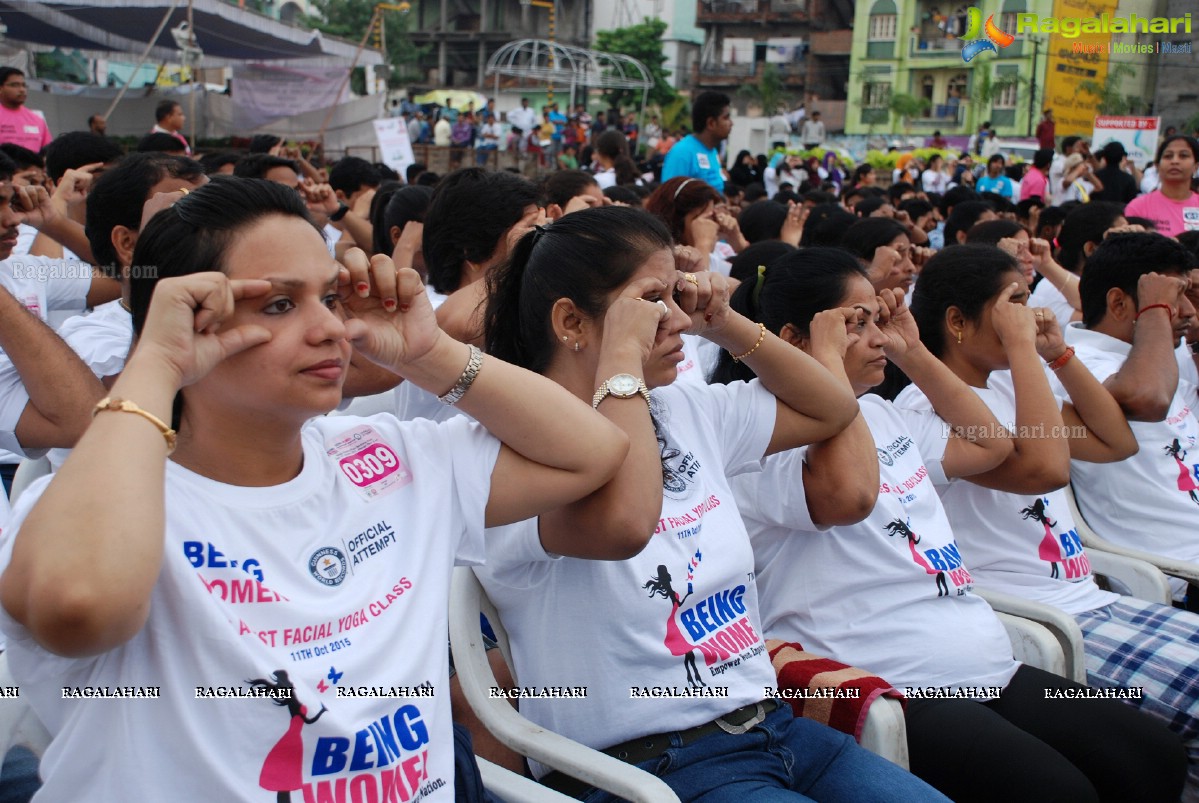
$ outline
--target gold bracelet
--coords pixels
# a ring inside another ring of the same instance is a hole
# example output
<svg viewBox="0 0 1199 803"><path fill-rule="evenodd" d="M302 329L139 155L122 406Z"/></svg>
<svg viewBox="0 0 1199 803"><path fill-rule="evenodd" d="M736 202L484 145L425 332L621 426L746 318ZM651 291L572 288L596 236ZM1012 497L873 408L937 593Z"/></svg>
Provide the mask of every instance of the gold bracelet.
<svg viewBox="0 0 1199 803"><path fill-rule="evenodd" d="M155 415L141 408L135 402L112 397L106 397L97 403L93 410L93 417L104 411L115 411L133 413L147 420L156 426L162 434L166 442L169 456L176 448L177 432L170 427Z"/></svg>
<svg viewBox="0 0 1199 803"><path fill-rule="evenodd" d="M730 353L734 362L740 362L750 356L758 349L765 339L767 332L767 328L763 322L758 324L760 331L758 338L753 347L743 354L739 355L732 355L731 350Z"/></svg>

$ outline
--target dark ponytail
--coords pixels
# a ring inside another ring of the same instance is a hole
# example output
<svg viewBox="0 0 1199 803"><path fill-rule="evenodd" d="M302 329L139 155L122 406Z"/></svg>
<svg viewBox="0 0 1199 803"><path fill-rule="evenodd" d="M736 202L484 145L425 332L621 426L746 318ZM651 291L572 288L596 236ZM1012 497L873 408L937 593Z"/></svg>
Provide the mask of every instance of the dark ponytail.
<svg viewBox="0 0 1199 803"><path fill-rule="evenodd" d="M598 319L608 307L608 294L624 285L651 254L671 247L670 235L662 223L644 212L626 207L611 206L583 210L566 216L548 226L539 226L521 238L505 263L491 273L485 320L485 350L498 357L542 374L548 366L556 348L551 323L551 311L558 299L569 298L584 315Z"/></svg>

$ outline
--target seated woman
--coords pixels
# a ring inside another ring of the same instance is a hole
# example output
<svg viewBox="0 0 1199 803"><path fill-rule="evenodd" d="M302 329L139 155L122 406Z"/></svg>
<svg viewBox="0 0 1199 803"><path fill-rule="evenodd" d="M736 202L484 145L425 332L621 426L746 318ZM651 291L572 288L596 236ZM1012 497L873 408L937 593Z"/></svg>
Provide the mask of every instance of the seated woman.
<svg viewBox="0 0 1199 803"><path fill-rule="evenodd" d="M906 226L893 219L884 217L869 217L860 220L843 231L840 246L859 258L860 263L868 272L868 276L877 293L885 289L901 290L910 295L928 251L912 245Z"/></svg>
<svg viewBox="0 0 1199 803"><path fill-rule="evenodd" d="M751 537L767 637L802 643L805 648L872 671L907 693L906 721L912 771L957 801L1177 800L1185 772L1185 757L1176 736L1140 713L1109 700L1051 699L1079 694L1083 686L1014 661L1006 631L984 601L971 593L973 582L933 484L988 471L1009 457L1012 446L1007 434L981 400L923 346L909 310L887 289L878 297L854 258L834 251L810 249L772 263L759 289L743 285L732 304L755 315L799 349L814 348L814 323L829 310L840 310L854 336L844 359L844 375L859 397L862 420L826 442L766 459L762 474L736 478L733 487ZM890 358L927 394L937 413L901 410L866 392L878 384ZM990 337L994 347L1033 336L1026 327L1010 325ZM736 376L727 363L718 376Z"/></svg>
<svg viewBox="0 0 1199 803"><path fill-rule="evenodd" d="M1047 282L1054 288L1063 288L1058 292L1066 300L1068 305L1081 305L1076 277L1055 261L1048 241L1030 236L1027 229L1016 221L1004 220L994 220L978 223L971 227L966 236L966 244L985 244L996 245L1016 259L1025 282L1031 290L1039 274L1041 283Z"/></svg>
<svg viewBox="0 0 1199 803"><path fill-rule="evenodd" d="M710 262L709 269L727 276L729 272L728 259L748 247L749 243L742 234L736 218L717 207L724 199L712 186L701 180L676 177L662 184L645 199L643 207L667 226L675 243L696 248Z"/></svg>
<svg viewBox="0 0 1199 803"><path fill-rule="evenodd" d="M854 745L853 739L809 720L799 720L770 696L775 677L762 639L750 547L727 478L754 467L764 455L829 437L854 419L853 395L815 361L728 308L727 283L719 274L677 274L669 234L661 224L636 210L610 207L574 213L521 241L510 263L494 280L487 317L487 350L542 372L623 425L632 445L625 467L601 491L569 507L489 534L488 558L496 563L478 574L510 634L516 677L523 686L586 686L584 699L522 699L521 712L536 723L660 775L684 801L940 799L939 795L902 770ZM675 384L684 330L703 335L756 368L761 381L717 386ZM563 541L620 546L626 559L600 562L559 558ZM824 360L836 361L846 340L840 312L823 316L816 327L829 335L818 348ZM543 782L588 801L613 798L536 764L532 770ZM651 338L636 335L648 322Z"/></svg>
<svg viewBox="0 0 1199 803"><path fill-rule="evenodd" d="M1190 759L1188 790L1194 796L1199 785L1199 616L1165 605L1149 603L1100 590L1091 573L1089 560L1076 531L1063 487L1069 480L1071 458L1091 462L1114 462L1137 452L1137 442L1115 398L1068 349L1052 311L1026 309L1027 289L1022 285L1006 299L1013 277L1010 258L991 249L960 246L944 250L928 267L921 280L922 294L912 308L926 346L986 403L999 420L1015 424L1013 455L993 471L939 488L946 512L976 579L982 586L1052 605L1075 617L1083 631L1089 684L1098 687L1140 687L1143 694L1127 701L1158 718L1185 739ZM996 349L999 334L1011 319L1021 320L1029 334L1028 317L1036 318L1035 335ZM925 411L929 399L913 385L900 394L895 404ZM1046 362L1074 404L1055 396L1045 375Z"/></svg>
<svg viewBox="0 0 1199 803"><path fill-rule="evenodd" d="M97 416L59 473L29 488L6 528L0 595L11 670L54 738L42 762L45 800L175 800L200 794L211 800L261 800L266 792L322 800L349 789L364 800L403 796L453 800L454 769L445 642L450 574L455 563L483 559L483 526L518 521L586 494L608 481L627 453L628 437L556 384L450 339L439 329L416 272L351 250L346 269L335 264L296 192L266 181L216 179L157 214L142 231L132 263L158 266L157 276L134 274L131 301L137 346ZM400 425L393 417L324 417L339 402L351 346L478 419ZM91 697L157 697L126 701Z"/></svg>

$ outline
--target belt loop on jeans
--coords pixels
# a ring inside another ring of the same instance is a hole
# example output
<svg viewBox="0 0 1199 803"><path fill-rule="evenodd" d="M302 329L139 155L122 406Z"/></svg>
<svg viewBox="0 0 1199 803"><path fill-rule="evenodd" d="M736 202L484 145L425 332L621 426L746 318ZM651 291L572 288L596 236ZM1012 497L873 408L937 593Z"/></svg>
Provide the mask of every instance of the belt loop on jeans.
<svg viewBox="0 0 1199 803"><path fill-rule="evenodd" d="M769 714L781 707L778 699L768 698L761 701L743 706L710 722L678 732L680 745L685 746L708 736L722 732L732 735L744 734L762 723ZM605 754L630 764L636 765L662 755L672 746L671 733L659 733L636 738L601 750ZM593 787L558 770L541 777L540 783L572 797L579 797Z"/></svg>

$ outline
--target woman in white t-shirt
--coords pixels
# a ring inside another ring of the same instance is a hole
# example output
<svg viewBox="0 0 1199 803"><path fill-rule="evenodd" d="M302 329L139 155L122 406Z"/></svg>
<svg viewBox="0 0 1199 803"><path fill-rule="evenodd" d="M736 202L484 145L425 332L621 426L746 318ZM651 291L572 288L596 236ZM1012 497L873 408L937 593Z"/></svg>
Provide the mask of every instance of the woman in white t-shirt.
<svg viewBox="0 0 1199 803"><path fill-rule="evenodd" d="M934 154L930 156L927 168L921 173L921 187L927 193L933 193L944 194L948 188L949 177L944 171L943 165L944 161L940 154Z"/></svg>
<svg viewBox="0 0 1199 803"><path fill-rule="evenodd" d="M97 417L59 473L31 487L20 500L4 550L0 594L10 667L53 739L41 762L46 800L173 799L198 794L213 800L324 799L349 787L365 799L453 799L455 762L448 697L447 598L453 564L483 559L482 528L525 518L588 493L611 477L628 450L625 435L551 382L452 340L439 329L416 272L352 250L342 268L331 259L298 194L273 183L219 178L158 213L142 230L132 263L157 266L157 276L134 275L131 303L138 344ZM361 419L322 416L339 403L352 342L365 355L462 408L481 421L401 424L387 414Z"/></svg>
<svg viewBox="0 0 1199 803"><path fill-rule="evenodd" d="M522 687L586 687L585 698L520 700L521 713L548 728L660 775L684 801L940 799L939 795L904 771L857 747L851 738L809 720L798 719L773 696L775 678L760 630L751 549L729 486L729 476L754 469L764 455L830 436L848 424L856 412L852 394L813 360L728 308L728 284L719 274L676 272L669 234L660 223L634 209L607 207L574 213L520 242L510 265L495 277L487 315L487 350L544 373L624 427L632 445L626 465L604 489L569 508L488 534L488 566L477 571L510 636L516 677ZM675 383L684 330L702 334L756 368L762 381L715 386ZM625 561L559 560L561 542L623 543ZM664 308L651 349L630 348L626 333L631 314L651 306ZM591 802L613 797L534 764L541 782ZM846 340L841 314L833 311L817 324L828 335L820 348L836 360Z"/></svg>
<svg viewBox="0 0 1199 803"><path fill-rule="evenodd" d="M983 586L1055 606L1075 617L1083 631L1089 684L1098 687L1140 687L1143 695L1127 701L1162 720L1185 740L1191 760L1188 787L1191 796L1199 789L1199 616L1169 606L1144 602L1101 590L1095 582L1062 486L1069 481L1071 458L1091 462L1117 462L1137 452L1137 442L1118 403L1066 345L1055 317L1048 311L1027 309L1027 288L1022 284L1005 301L1006 289L1013 280L1010 261L1002 254L952 249L922 277L922 294L912 308L927 346L976 393L1012 432L1016 450L1002 465L985 475L951 483L939 490L950 521L978 582ZM928 398L913 385L897 396L897 405L928 411ZM1001 351L996 348L997 332L1018 322L1029 334ZM1046 377L1045 363L1071 401L1055 396ZM964 333L960 345L947 337L946 326L959 326Z"/></svg>
<svg viewBox="0 0 1199 803"><path fill-rule="evenodd" d="M1004 628L984 601L972 593L973 579L933 484L991 470L1011 454L1010 438L983 402L921 344L911 313L886 289L878 296L853 259L809 250L777 260L767 269L762 287L735 295L733 306L750 310L797 347L810 349L813 315L830 308L844 309L855 340L843 359L846 380L860 396L861 420L827 442L767 459L762 474L737 478L733 487L752 539L766 634L877 673L907 693L907 736L913 772L956 800L1176 800L1184 772L1183 750L1171 733L1139 713L1110 701L1058 699L1079 694L1083 686L1015 662ZM937 413L902 410L866 392L879 383L890 358L930 397ZM1015 326L1004 335L1027 336Z"/></svg>

